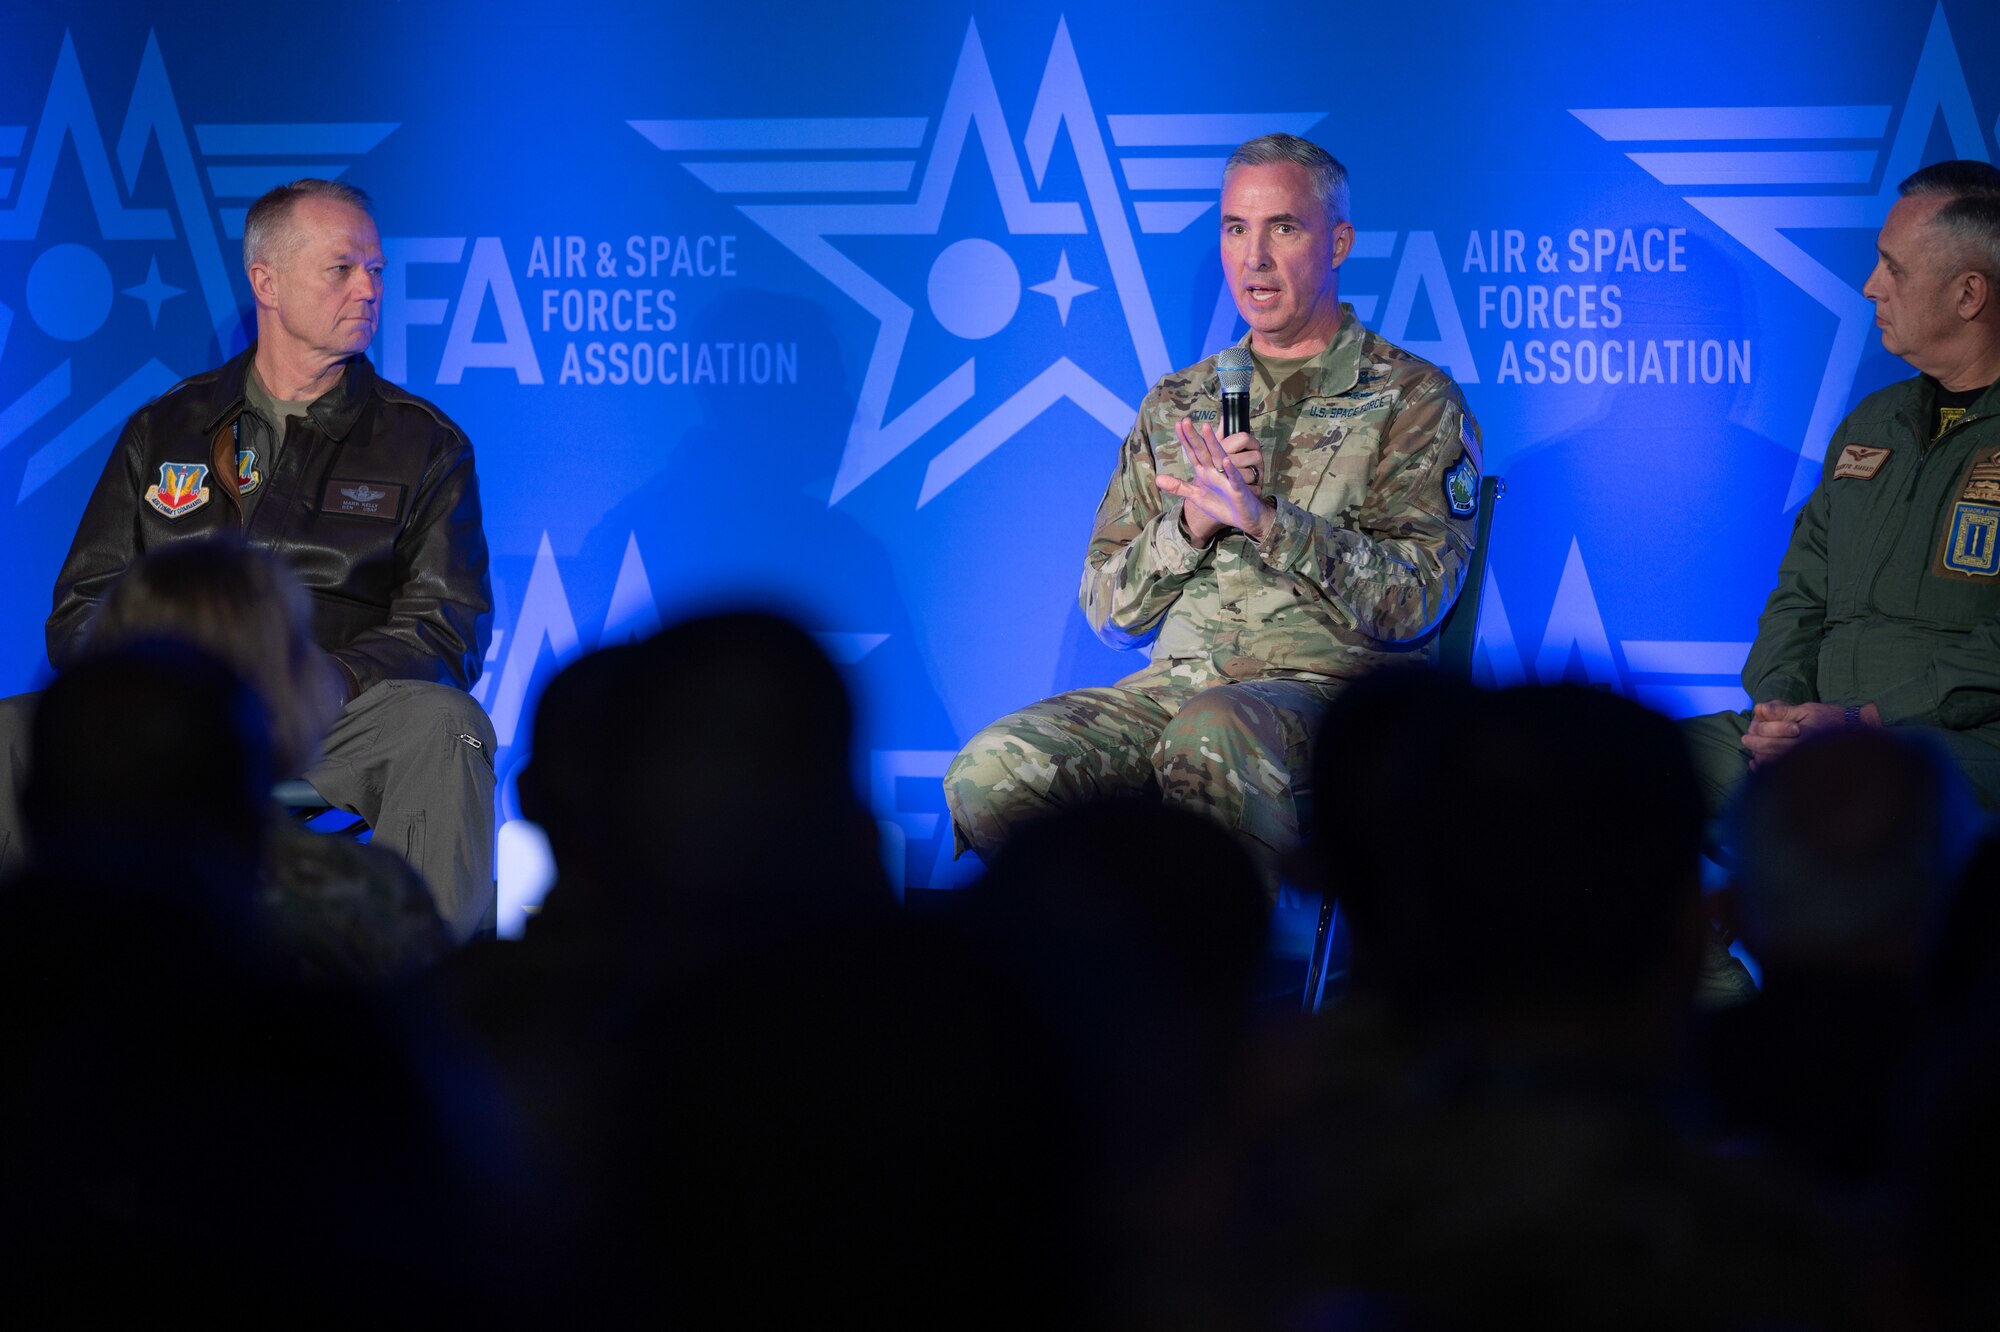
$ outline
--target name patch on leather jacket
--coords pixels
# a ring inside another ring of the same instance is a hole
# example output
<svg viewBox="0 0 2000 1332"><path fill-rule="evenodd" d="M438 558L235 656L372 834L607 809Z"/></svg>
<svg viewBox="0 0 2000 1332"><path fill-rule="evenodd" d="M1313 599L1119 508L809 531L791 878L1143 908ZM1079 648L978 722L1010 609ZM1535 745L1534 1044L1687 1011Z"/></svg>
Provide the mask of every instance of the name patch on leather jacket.
<svg viewBox="0 0 2000 1332"><path fill-rule="evenodd" d="M1892 452L1889 448L1850 444L1843 448L1833 473L1834 479L1871 479L1880 469Z"/></svg>
<svg viewBox="0 0 2000 1332"><path fill-rule="evenodd" d="M405 491L402 484L350 479L333 479L327 483L320 506L324 513L394 522L399 518Z"/></svg>

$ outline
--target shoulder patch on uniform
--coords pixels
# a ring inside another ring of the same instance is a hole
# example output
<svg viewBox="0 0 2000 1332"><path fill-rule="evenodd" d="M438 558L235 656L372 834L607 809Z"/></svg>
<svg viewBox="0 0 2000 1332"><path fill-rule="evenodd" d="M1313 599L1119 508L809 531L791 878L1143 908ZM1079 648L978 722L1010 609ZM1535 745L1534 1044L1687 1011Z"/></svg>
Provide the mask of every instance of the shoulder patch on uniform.
<svg viewBox="0 0 2000 1332"><path fill-rule="evenodd" d="M1460 425L1461 444L1467 456L1473 459L1476 468L1483 463L1483 454L1481 442L1469 416L1461 414Z"/></svg>
<svg viewBox="0 0 2000 1332"><path fill-rule="evenodd" d="M210 500L210 490L205 484L209 466L201 463L163 463L160 469L160 481L145 491L144 498L154 509L170 519L179 519L201 508Z"/></svg>
<svg viewBox="0 0 2000 1332"><path fill-rule="evenodd" d="M1892 452L1890 448L1851 444L1844 447L1837 461L1833 475L1835 479L1872 479L1884 464Z"/></svg>
<svg viewBox="0 0 2000 1332"><path fill-rule="evenodd" d="M1933 572L1947 577L1986 580L2000 576L2000 506L1961 501L1954 505L1947 526L1943 545Z"/></svg>
<svg viewBox="0 0 2000 1332"><path fill-rule="evenodd" d="M1475 514L1478 500L1479 477L1469 454L1462 454L1459 460L1445 472L1442 483L1445 500L1451 514L1460 519L1470 518Z"/></svg>

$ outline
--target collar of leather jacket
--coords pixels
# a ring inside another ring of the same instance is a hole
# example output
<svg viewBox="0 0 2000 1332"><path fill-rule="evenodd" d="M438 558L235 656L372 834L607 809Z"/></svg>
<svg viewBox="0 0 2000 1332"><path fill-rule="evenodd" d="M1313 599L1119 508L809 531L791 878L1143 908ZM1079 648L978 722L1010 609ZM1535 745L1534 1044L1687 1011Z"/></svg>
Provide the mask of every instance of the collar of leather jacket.
<svg viewBox="0 0 2000 1332"><path fill-rule="evenodd" d="M358 354L348 359L342 377L308 407L308 414L321 431L335 441L343 440L355 425L373 393L375 372L364 354ZM221 368L215 382L213 411L202 433L212 434L247 407L246 383L257 347L253 343Z"/></svg>

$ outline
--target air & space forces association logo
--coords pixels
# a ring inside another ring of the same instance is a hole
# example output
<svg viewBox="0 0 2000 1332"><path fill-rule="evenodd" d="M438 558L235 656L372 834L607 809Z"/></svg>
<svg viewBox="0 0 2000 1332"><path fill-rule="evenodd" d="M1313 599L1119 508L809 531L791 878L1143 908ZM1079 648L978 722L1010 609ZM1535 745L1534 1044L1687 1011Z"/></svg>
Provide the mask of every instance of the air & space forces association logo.
<svg viewBox="0 0 2000 1332"><path fill-rule="evenodd" d="M1608 142L1633 147L1625 156L1661 184L1695 189L1683 199L1837 317L1838 324L1800 447L1786 508L1798 506L1819 482L1824 451L1845 408L1863 355L1875 335L1873 307L1851 274L1836 274L1789 233L1881 228L1903 179L1926 163L1932 129L1941 121L1954 157L1988 161L1988 148L1942 0L1935 6L1903 105L1716 106L1575 109L1570 113Z"/></svg>
<svg viewBox="0 0 2000 1332"><path fill-rule="evenodd" d="M53 63L39 106L21 100L37 83L23 78L0 91L0 200L0 317L0 450L25 449L15 503L24 503L102 443L130 414L190 373L236 353L249 341L238 295L238 248L248 204L272 186L303 176L337 177L398 127L392 123L186 123L156 34L147 35L121 121L100 122L74 37L66 31L52 46ZM162 477L163 511L177 517L200 505L177 500L176 481ZM32 65L17 39L13 55L17 68ZM79 214L64 201L87 199L89 211ZM187 309L190 292L199 294L200 314Z"/></svg>

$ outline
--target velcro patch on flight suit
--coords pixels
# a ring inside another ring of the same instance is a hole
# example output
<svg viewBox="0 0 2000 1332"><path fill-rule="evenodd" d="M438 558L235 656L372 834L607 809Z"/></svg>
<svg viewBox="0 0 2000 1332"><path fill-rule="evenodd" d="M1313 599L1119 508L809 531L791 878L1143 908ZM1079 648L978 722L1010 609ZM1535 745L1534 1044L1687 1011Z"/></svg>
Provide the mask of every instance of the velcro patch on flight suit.
<svg viewBox="0 0 2000 1332"><path fill-rule="evenodd" d="M1843 448L1833 473L1834 479L1873 479L1892 452L1890 448L1850 444Z"/></svg>
<svg viewBox="0 0 2000 1332"><path fill-rule="evenodd" d="M1462 446L1466 454L1472 458L1475 471L1483 467L1482 445L1474 429L1470 418L1462 416L1460 420L1460 437Z"/></svg>
<svg viewBox="0 0 2000 1332"><path fill-rule="evenodd" d="M2000 506L1959 500L1953 507L1947 524L1943 543L1932 571L1934 575L1971 581L1991 579L2000 574Z"/></svg>
<svg viewBox="0 0 2000 1332"><path fill-rule="evenodd" d="M2000 450L1991 455L1975 459L1970 465L1958 497L1963 500L1987 504L2000 504Z"/></svg>

